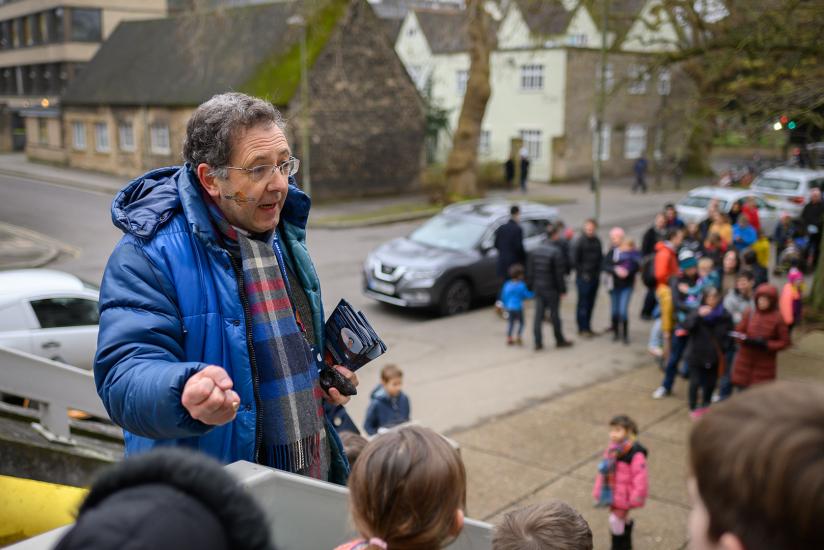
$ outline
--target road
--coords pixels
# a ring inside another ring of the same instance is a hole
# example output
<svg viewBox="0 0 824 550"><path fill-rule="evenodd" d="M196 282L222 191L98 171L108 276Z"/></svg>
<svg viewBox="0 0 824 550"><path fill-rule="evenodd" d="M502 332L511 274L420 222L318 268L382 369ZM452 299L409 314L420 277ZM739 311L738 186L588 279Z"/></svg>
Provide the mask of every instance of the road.
<svg viewBox="0 0 824 550"><path fill-rule="evenodd" d="M387 239L408 234L418 223L402 223L385 226L339 230L309 229L309 246L323 284L324 302L328 311L342 296L363 310L391 349L384 357L360 371L361 391L348 407L356 422L362 421L371 388L377 383L380 366L392 361L406 371L405 388L412 401L414 418L443 431L473 424L486 417L503 414L572 387L577 387L631 368L643 361L647 326L637 323L631 328L635 345L624 348L600 338L563 351L550 349L536 354L529 345L515 350L504 345L504 325L487 306L453 318L436 318L430 315L405 311L373 302L361 295L361 265L368 251ZM112 195L22 178L0 175L0 220L42 233L64 243L76 253L62 255L51 265L95 282L100 280L107 258L121 234L112 226L109 211ZM638 237L664 203L679 198L675 193L631 195L625 187L606 188L603 195L602 233L619 224ZM577 202L560 207L562 218L574 228L592 214L591 196L586 189L573 186L553 186L551 194L569 197ZM574 295L564 302L563 316L567 334L574 335L573 313ZM596 319L606 320L607 297L602 292L596 311Z"/></svg>

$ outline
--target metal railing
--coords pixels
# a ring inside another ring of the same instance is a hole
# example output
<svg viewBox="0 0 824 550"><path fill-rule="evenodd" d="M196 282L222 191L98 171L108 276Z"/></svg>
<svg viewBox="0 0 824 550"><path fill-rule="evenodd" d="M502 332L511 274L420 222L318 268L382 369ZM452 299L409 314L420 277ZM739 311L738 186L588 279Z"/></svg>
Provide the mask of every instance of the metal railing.
<svg viewBox="0 0 824 550"><path fill-rule="evenodd" d="M40 422L32 425L49 440L64 443L72 443L69 424L68 409L80 410L101 418L109 417L96 391L93 374L89 371L54 361L0 345L0 391L37 401L40 418Z"/></svg>
<svg viewBox="0 0 824 550"><path fill-rule="evenodd" d="M357 536L350 521L348 491L343 487L241 461L225 467L243 485L264 510L274 545L280 550L332 549ZM491 528L489 524L466 518L463 530L457 540L449 546L449 550L491 550ZM54 547L68 527L63 527L9 547L10 550L43 550Z"/></svg>

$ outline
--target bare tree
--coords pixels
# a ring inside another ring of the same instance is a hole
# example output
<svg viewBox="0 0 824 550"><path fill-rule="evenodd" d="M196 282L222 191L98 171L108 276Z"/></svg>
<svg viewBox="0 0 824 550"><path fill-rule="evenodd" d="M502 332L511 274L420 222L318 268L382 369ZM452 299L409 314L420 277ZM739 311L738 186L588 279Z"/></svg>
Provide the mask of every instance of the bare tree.
<svg viewBox="0 0 824 550"><path fill-rule="evenodd" d="M457 127L453 137L453 145L447 160L445 171L447 190L447 200L456 200L460 198L478 195L477 174L477 154L482 123L489 98L491 94L490 77L490 54L495 46L495 36L490 31L490 18L485 9L483 0L467 0L467 29L469 40L470 66L466 89Z"/></svg>

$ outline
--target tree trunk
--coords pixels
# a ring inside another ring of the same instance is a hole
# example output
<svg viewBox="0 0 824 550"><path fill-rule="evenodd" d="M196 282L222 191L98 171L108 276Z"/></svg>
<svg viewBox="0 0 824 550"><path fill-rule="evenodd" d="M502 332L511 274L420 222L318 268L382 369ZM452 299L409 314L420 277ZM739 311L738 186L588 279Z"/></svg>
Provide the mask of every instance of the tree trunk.
<svg viewBox="0 0 824 550"><path fill-rule="evenodd" d="M687 149L685 160L685 172L695 175L708 175L712 173L710 165L710 157L712 150L713 133L710 121L704 122L700 121L693 126L688 140Z"/></svg>
<svg viewBox="0 0 824 550"><path fill-rule="evenodd" d="M490 79L490 52L494 46L494 40L489 31L489 18L485 11L482 0L468 0L467 4L470 66L466 89L456 131L454 132L452 148L448 157L445 169L447 192L447 200L451 201L478 195L477 174L477 153L482 123L487 103L491 94Z"/></svg>
<svg viewBox="0 0 824 550"><path fill-rule="evenodd" d="M813 276L813 280L810 298L810 305L812 310L819 315L824 315L824 260L820 259L815 269ZM821 234L821 244L824 244L824 233Z"/></svg>

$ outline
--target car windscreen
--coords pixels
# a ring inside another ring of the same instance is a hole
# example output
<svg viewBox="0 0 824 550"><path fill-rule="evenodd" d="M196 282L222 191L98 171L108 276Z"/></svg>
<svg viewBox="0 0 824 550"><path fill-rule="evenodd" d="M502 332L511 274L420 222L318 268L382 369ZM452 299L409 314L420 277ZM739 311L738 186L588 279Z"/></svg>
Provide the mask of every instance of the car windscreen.
<svg viewBox="0 0 824 550"><path fill-rule="evenodd" d="M759 189L778 191L795 191L799 189L800 181L796 180L771 177L760 177L754 182L753 186Z"/></svg>
<svg viewBox="0 0 824 550"><path fill-rule="evenodd" d="M426 245L453 250L469 250L476 246L487 229L487 225L479 221L475 222L459 216L438 215L429 220L416 230L409 237L412 241Z"/></svg>
<svg viewBox="0 0 824 550"><path fill-rule="evenodd" d="M714 197L703 195L689 195L680 201L679 205L684 207L707 208L710 202ZM727 201L716 198L720 211L726 211Z"/></svg>

